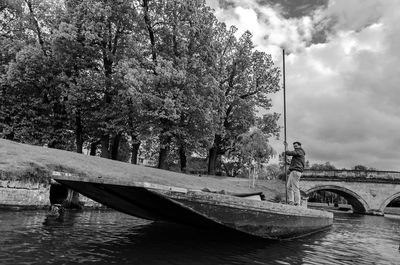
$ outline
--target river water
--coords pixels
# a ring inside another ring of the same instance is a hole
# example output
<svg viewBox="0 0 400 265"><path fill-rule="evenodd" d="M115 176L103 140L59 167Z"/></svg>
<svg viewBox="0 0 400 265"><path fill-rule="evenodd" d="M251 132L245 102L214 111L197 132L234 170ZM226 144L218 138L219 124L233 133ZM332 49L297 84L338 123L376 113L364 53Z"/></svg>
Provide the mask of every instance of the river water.
<svg viewBox="0 0 400 265"><path fill-rule="evenodd" d="M111 210L99 211L67 211L62 218L48 216L48 211L0 211L0 264L169 264L199 264L206 265L211 264L226 265L241 264L367 264L400 264L400 216L384 217L367 216L344 213L335 213L334 225L329 230L304 238L287 241L268 241L251 238L237 238L233 235L225 235L218 232L206 232L177 225L154 223L136 218Z"/></svg>

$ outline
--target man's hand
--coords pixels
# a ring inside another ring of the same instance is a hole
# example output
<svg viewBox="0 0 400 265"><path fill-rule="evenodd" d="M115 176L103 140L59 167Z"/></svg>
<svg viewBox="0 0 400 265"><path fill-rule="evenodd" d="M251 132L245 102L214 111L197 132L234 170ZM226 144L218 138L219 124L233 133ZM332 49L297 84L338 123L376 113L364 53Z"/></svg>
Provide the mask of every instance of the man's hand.
<svg viewBox="0 0 400 265"><path fill-rule="evenodd" d="M286 150L288 146L287 142L286 141L284 142L285 150Z"/></svg>

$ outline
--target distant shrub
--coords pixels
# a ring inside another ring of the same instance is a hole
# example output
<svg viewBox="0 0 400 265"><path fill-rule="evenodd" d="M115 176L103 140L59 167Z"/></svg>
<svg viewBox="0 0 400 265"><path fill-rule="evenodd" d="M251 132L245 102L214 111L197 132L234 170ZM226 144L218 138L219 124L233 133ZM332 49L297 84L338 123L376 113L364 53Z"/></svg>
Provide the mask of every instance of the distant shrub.
<svg viewBox="0 0 400 265"><path fill-rule="evenodd" d="M277 202L282 202L286 200L285 195L281 194L276 194L274 198L274 201Z"/></svg>

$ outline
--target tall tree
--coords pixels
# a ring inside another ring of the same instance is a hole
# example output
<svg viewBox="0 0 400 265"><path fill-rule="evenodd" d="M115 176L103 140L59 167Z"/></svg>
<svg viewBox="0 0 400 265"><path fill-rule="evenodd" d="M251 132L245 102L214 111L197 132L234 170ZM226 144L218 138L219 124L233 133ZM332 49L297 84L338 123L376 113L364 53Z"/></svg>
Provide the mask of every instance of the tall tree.
<svg viewBox="0 0 400 265"><path fill-rule="evenodd" d="M167 160L172 147L177 146L180 150L181 163L184 167L187 149L195 145L188 145L195 137L202 138L209 126L210 121L208 97L213 98L213 76L208 72L210 56L208 52L211 42L210 35L215 19L210 9L206 7L204 1L192 1L187 3L179 1L157 2L142 1L142 14L144 25L142 33L147 39L146 51L138 61L147 71L143 74L147 76L146 87L141 89L143 105L152 122L152 128L159 133L160 150L158 157L158 168L168 168Z"/></svg>
<svg viewBox="0 0 400 265"><path fill-rule="evenodd" d="M16 140L41 144L46 144L50 147L61 148L69 148L67 137L68 132L64 130L66 118L65 108L55 73L59 70L55 66L50 47L51 39L51 33L57 25L56 5L47 1L39 2L26 0L18 2L21 6L19 12L14 13L14 18L9 27L9 36L16 44L22 44L20 49L15 53L15 57L7 65L7 76L3 80L3 94L6 98L4 102L6 106L6 123L10 126L10 130L18 133L11 133Z"/></svg>
<svg viewBox="0 0 400 265"><path fill-rule="evenodd" d="M267 94L275 90L278 78L269 56L254 50L249 32L237 40L234 28L226 29L225 25L217 21L212 11L203 0L184 2L176 0L171 1L127 0L46 0L40 1L24 0L1 2L0 41L3 48L1 52L0 80L1 96L0 116L1 136L30 143L46 144L52 147L74 150L80 153L87 147L94 156L101 148L101 156L117 160L122 146L125 159L127 142L131 147L131 161L136 164L141 144L151 149L148 154L154 155L153 150L157 147L158 168L167 168L172 159L180 161L182 171L187 167L186 157L194 152L205 153L209 149L209 166L214 172L216 159L233 144L238 135L245 132L257 123L256 110L260 107L268 108L270 104ZM263 132L275 133L274 116L269 115L262 121L270 126L263 126Z"/></svg>
<svg viewBox="0 0 400 265"><path fill-rule="evenodd" d="M215 65L221 97L221 104L222 108L218 109L218 126L214 138L213 144L209 151L208 174L215 174L217 158L226 152L235 140L237 136L249 130L251 126L255 125L256 119L256 107L269 109L272 101L268 98L268 94L273 93L279 90L279 69L274 66L271 56L259 51L255 50L251 39L252 37L251 32L245 32L238 40L234 37L235 27L227 31L224 24L220 24L215 39L219 42L217 52L217 64Z"/></svg>
<svg viewBox="0 0 400 265"><path fill-rule="evenodd" d="M70 105L74 115L76 141L79 153L82 148L84 139L83 130L83 124L89 125L85 130L93 150L99 143L101 147L101 156L106 158L117 159L119 142L124 131L123 117L119 116L122 108L127 108L125 102L117 102L120 89L114 80L115 68L119 61L124 58L126 49L129 45L128 39L136 27L136 6L130 1L106 1L98 0L72 1L66 1L66 14L57 34L57 50L66 63L64 69L67 79L65 83L67 93L72 96L73 101Z"/></svg>
<svg viewBox="0 0 400 265"><path fill-rule="evenodd" d="M23 31L23 13L22 2L3 1L0 5L0 45L2 48L0 51L0 135L5 138L13 140L15 136L15 129L13 117L13 113L16 112L15 105L13 105L13 98L15 95L10 93L10 89L7 83L7 76L8 64L15 58L16 54L24 45L26 37Z"/></svg>

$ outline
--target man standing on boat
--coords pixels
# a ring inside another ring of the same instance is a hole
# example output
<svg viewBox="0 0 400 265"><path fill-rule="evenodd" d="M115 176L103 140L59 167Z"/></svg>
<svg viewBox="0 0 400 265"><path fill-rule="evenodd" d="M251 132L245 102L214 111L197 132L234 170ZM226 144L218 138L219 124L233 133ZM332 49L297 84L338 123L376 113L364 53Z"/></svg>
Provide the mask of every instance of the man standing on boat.
<svg viewBox="0 0 400 265"><path fill-rule="evenodd" d="M285 162L286 160L286 156L292 156L291 162L289 168L289 175L287 183L288 200L288 204L299 206L301 198L300 193L299 184L301 175L304 170L305 162L305 153L301 146L301 143L297 141L293 143L294 151L286 151L285 155ZM287 150L287 144L285 141L285 146L286 146L285 150Z"/></svg>

